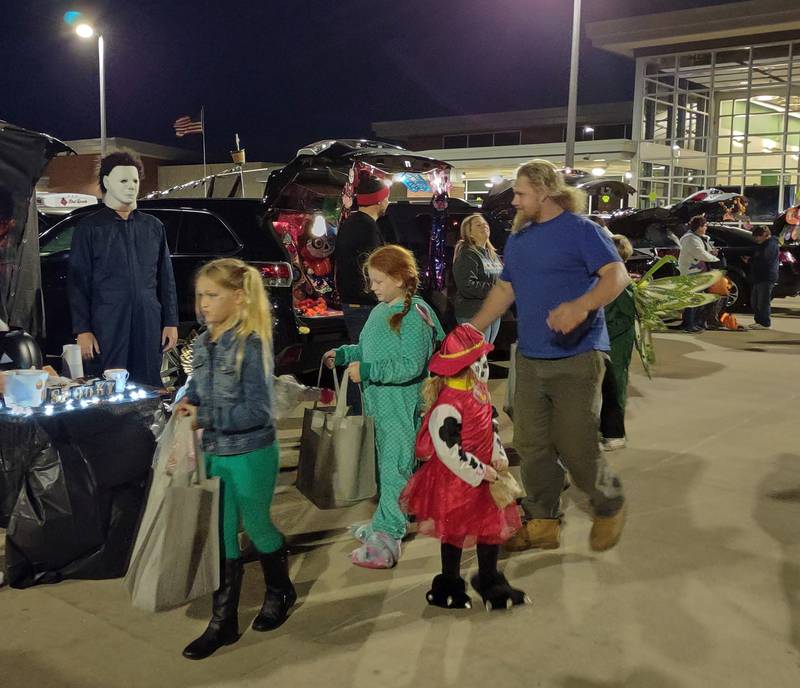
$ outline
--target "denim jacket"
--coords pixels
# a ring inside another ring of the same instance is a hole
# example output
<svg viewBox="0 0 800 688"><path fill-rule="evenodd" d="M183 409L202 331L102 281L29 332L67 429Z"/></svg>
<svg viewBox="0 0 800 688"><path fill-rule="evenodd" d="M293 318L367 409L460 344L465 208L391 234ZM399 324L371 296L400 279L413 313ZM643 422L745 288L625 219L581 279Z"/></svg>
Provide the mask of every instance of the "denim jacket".
<svg viewBox="0 0 800 688"><path fill-rule="evenodd" d="M233 331L228 330L217 342L211 342L208 331L199 335L193 347L193 370L187 391L187 399L198 408L198 424L203 430L203 450L220 456L242 454L273 444L276 436L272 414L271 393L271 376L265 376L262 359L262 342L256 335L251 334L246 341L241 373L237 374L237 339Z"/></svg>

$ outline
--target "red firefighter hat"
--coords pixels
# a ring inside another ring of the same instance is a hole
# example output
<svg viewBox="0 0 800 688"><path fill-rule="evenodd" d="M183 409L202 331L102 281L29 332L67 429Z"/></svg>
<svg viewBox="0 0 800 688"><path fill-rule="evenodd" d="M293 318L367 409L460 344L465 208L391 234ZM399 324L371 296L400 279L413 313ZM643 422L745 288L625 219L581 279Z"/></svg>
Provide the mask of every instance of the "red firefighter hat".
<svg viewBox="0 0 800 688"><path fill-rule="evenodd" d="M430 371L435 374L446 377L451 377L463 371L485 354L493 350L493 345L485 341L483 334L471 325L463 324L453 329L445 338L438 352L433 355L429 364Z"/></svg>

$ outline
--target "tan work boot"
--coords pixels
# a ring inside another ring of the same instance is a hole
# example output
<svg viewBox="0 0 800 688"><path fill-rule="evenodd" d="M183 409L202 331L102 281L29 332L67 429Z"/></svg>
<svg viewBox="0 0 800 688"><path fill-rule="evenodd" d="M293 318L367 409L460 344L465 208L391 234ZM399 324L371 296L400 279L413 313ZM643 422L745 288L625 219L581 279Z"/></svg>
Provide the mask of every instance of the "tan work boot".
<svg viewBox="0 0 800 688"><path fill-rule="evenodd" d="M506 551L523 551L534 548L545 549L554 549L560 547L560 519L530 519L504 544Z"/></svg>
<svg viewBox="0 0 800 688"><path fill-rule="evenodd" d="M605 551L615 546L619 540L624 526L626 515L626 506L624 505L616 514L607 517L595 516L590 535L590 546L593 551Z"/></svg>

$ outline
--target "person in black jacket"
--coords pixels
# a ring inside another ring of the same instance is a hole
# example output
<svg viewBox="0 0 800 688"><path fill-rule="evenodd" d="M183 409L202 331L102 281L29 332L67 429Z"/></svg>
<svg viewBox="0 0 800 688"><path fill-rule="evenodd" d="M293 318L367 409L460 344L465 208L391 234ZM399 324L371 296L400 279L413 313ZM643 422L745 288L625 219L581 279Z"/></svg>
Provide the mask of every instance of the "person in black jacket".
<svg viewBox="0 0 800 688"><path fill-rule="evenodd" d="M490 240L490 227L481 214L476 213L465 218L461 225L461 237L455 249L453 269L453 276L457 291L455 299L455 316L458 323L468 322L480 309L486 296L495 284L503 266ZM484 333L487 342L493 343L499 331L500 317L492 322Z"/></svg>
<svg viewBox="0 0 800 688"><path fill-rule="evenodd" d="M351 344L357 344L362 330L377 300L365 282L364 265L367 256L385 243L377 221L385 215L389 200L389 187L380 179L367 173L363 173L359 176L356 192L358 211L351 213L338 229L334 257L335 283L341 302L347 334ZM361 412L360 395L356 385L348 387L348 404L357 416Z"/></svg>
<svg viewBox="0 0 800 688"><path fill-rule="evenodd" d="M357 343L360 332L372 308L377 302L374 295L365 283L363 267L366 257L374 250L385 243L377 222L385 213L388 206L389 188L378 178L368 174L361 174L356 190L356 198L358 202L358 211L352 213L341 225L338 230L334 255L335 277L336 288L340 296L349 338L352 343Z"/></svg>
<svg viewBox="0 0 800 688"><path fill-rule="evenodd" d="M764 226L760 226L753 229L754 239L758 245L750 261L751 301L754 311L755 324L750 325L750 329L767 329L771 327L771 301L773 289L778 280L779 272L779 247L777 239L773 236L769 228Z"/></svg>

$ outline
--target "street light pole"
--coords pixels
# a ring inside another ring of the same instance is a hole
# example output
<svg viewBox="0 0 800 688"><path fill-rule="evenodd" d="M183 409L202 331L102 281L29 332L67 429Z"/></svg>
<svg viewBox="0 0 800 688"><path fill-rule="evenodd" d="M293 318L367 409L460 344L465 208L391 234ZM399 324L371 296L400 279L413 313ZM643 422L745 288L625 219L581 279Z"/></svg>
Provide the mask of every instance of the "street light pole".
<svg viewBox="0 0 800 688"><path fill-rule="evenodd" d="M577 100L580 42L581 24L581 0L573 0L573 14L572 37L570 69L569 96L568 100L565 166L569 168L574 168L575 150L575 142L577 121Z"/></svg>
<svg viewBox="0 0 800 688"><path fill-rule="evenodd" d="M100 138L101 158L105 156L107 147L106 143L107 139L106 118L105 87L104 47L104 41L103 36L98 34L99 81L100 113Z"/></svg>
<svg viewBox="0 0 800 688"><path fill-rule="evenodd" d="M90 25L82 22L75 27L75 32L82 38L87 39L97 35L98 45L99 77L100 113L100 141L101 157L105 156L107 145L106 112L105 97L105 79L104 40L103 36Z"/></svg>

